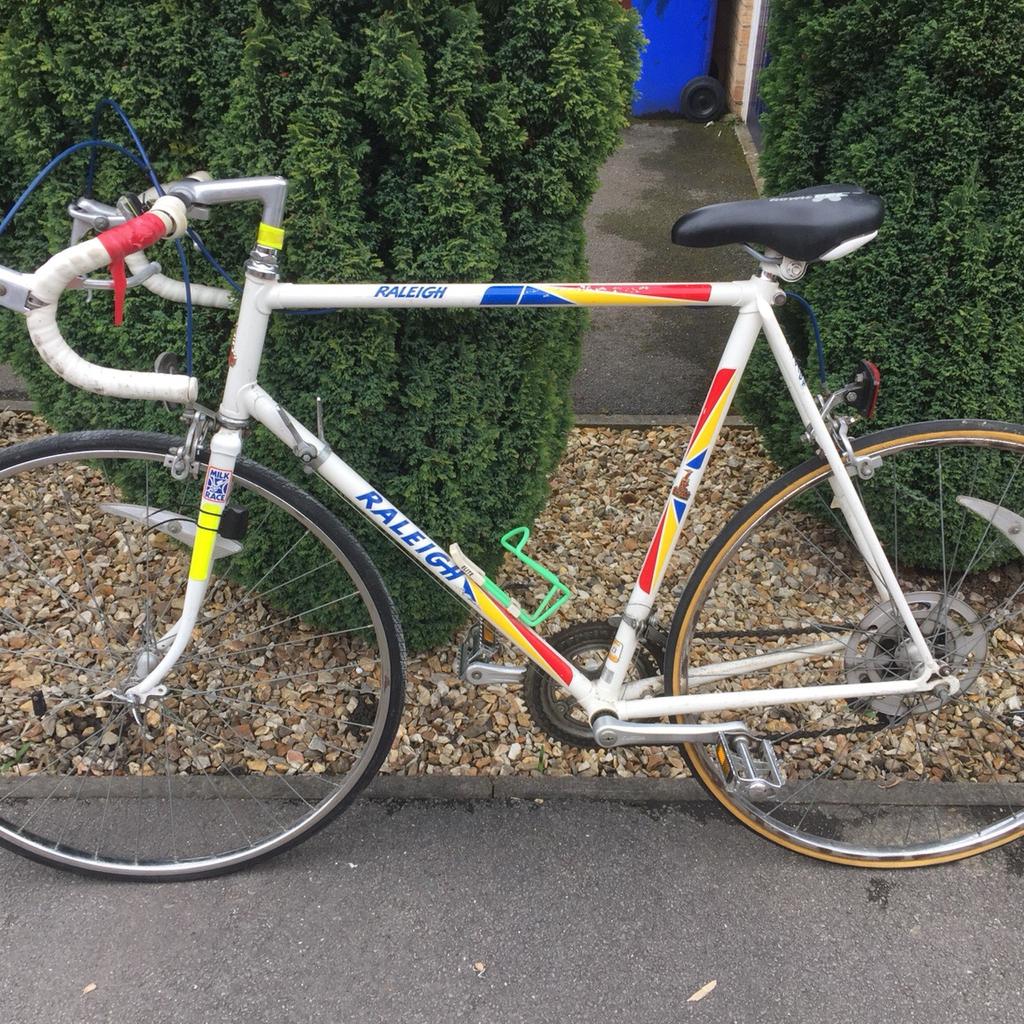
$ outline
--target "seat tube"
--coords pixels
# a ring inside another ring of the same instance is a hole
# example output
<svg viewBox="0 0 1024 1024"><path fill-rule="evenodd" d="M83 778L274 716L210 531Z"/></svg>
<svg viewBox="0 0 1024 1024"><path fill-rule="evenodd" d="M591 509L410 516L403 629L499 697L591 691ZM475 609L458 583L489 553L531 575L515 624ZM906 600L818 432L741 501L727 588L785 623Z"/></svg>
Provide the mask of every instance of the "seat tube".
<svg viewBox="0 0 1024 1024"><path fill-rule="evenodd" d="M740 309L684 454L676 473L657 528L644 559L640 575L632 591L598 683L598 697L612 701L620 699L626 672L635 652L640 633L649 617L666 571L695 499L702 478L761 328L761 317L756 299L758 295L774 290L774 284L753 277L748 300Z"/></svg>

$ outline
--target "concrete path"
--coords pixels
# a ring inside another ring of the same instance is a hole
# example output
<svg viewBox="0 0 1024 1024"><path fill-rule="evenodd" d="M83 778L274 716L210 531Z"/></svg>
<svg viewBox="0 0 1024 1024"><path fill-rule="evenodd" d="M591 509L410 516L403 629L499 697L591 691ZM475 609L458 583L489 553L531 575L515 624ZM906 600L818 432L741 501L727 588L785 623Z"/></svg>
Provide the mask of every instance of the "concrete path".
<svg viewBox="0 0 1024 1024"><path fill-rule="evenodd" d="M9 366L0 363L0 402L6 408L9 401L25 401L27 397L24 384L14 373ZM2 312L7 315L6 311Z"/></svg>
<svg viewBox="0 0 1024 1024"><path fill-rule="evenodd" d="M907 873L858 871L822 865L766 844L705 803L664 809L581 802L391 803L363 802L299 850L248 873L189 884L137 886L67 876L0 851L0 1022L34 1024L146 1021L156 1024L290 1024L440 1024L707 1022L889 1024L1006 1024L1020 1020L1023 851L1013 847L958 865ZM718 986L698 1003L686 999L713 979Z"/></svg>
<svg viewBox="0 0 1024 1024"><path fill-rule="evenodd" d="M706 127L676 120L635 122L624 132L624 142L601 170L601 184L586 218L587 248L591 281L692 281L727 280L749 277L756 264L737 247L696 250L671 245L669 230L682 213L710 203L757 197L752 178L732 125L719 123ZM584 340L582 366L572 388L576 415L612 414L640 416L692 414L698 412L735 315L732 310L648 309L592 310L591 325Z"/></svg>

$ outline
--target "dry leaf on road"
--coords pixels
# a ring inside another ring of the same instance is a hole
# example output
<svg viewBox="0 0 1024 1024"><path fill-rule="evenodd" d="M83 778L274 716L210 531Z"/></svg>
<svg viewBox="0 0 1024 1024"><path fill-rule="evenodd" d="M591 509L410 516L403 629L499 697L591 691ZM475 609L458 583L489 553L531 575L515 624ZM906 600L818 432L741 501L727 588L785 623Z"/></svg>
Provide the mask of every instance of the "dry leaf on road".
<svg viewBox="0 0 1024 1024"><path fill-rule="evenodd" d="M91 982L85 986L82 991L82 995L93 992L97 988L97 984L95 982Z"/></svg>
<svg viewBox="0 0 1024 1024"><path fill-rule="evenodd" d="M701 1000L713 991L717 985L717 980L713 979L693 993L686 1001L690 1003L696 1002Z"/></svg>

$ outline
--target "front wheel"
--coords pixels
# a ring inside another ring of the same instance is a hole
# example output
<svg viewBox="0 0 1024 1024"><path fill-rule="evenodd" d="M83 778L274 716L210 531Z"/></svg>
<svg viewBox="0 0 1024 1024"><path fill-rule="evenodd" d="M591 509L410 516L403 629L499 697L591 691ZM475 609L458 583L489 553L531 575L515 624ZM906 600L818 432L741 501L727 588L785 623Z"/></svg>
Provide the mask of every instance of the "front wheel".
<svg viewBox="0 0 1024 1024"><path fill-rule="evenodd" d="M859 439L857 453L871 458L869 479L853 479L932 653L960 680L959 692L791 704L704 715L699 721L739 719L770 747L771 756L755 746L756 773L719 744L691 744L683 748L695 775L725 808L758 834L800 853L838 863L870 867L911 867L957 860L1002 845L1024 834L1024 449L1024 427L984 421L938 421L887 430ZM902 622L877 587L834 504L828 465L816 458L787 473L738 512L700 562L680 602L670 635L666 660L667 690L675 695L908 679L915 674L916 658Z"/></svg>
<svg viewBox="0 0 1024 1024"><path fill-rule="evenodd" d="M381 579L358 543L322 505L278 475L243 459L236 466L232 504L248 511L248 530L240 540L217 539L212 581L190 644L165 682L169 692L135 707L123 695L159 661L161 644L181 612L204 466L184 481L175 481L163 464L173 438L113 430L48 437L0 451L0 845L59 867L138 879L183 879L222 873L276 853L309 836L348 805L378 769L393 740L403 703L404 655L400 629Z"/></svg>

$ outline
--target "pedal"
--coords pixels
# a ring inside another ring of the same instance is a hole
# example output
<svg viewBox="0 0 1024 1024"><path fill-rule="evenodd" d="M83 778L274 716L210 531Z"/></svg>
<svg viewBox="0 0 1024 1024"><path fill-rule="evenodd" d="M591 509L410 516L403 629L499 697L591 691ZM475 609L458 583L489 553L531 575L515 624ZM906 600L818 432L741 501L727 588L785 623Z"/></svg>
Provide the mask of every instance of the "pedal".
<svg viewBox="0 0 1024 1024"><path fill-rule="evenodd" d="M722 767L725 778L726 789L730 792L742 792L754 799L764 799L774 790L780 790L785 784L785 776L779 765L770 742L765 739L753 739L753 746L757 748L756 754L752 748L751 737L740 735L730 735L722 733L716 746L716 755Z"/></svg>
<svg viewBox="0 0 1024 1024"><path fill-rule="evenodd" d="M455 667L456 674L464 681L478 685L505 684L521 681L527 670L522 667L493 663L498 647L497 637L492 627L487 623L478 621L471 626L461 644Z"/></svg>
<svg viewBox="0 0 1024 1024"><path fill-rule="evenodd" d="M480 621L475 621L470 627L460 646L455 668L455 674L466 681L466 674L470 666L475 663L491 663L497 651L497 639L493 629L490 625Z"/></svg>

